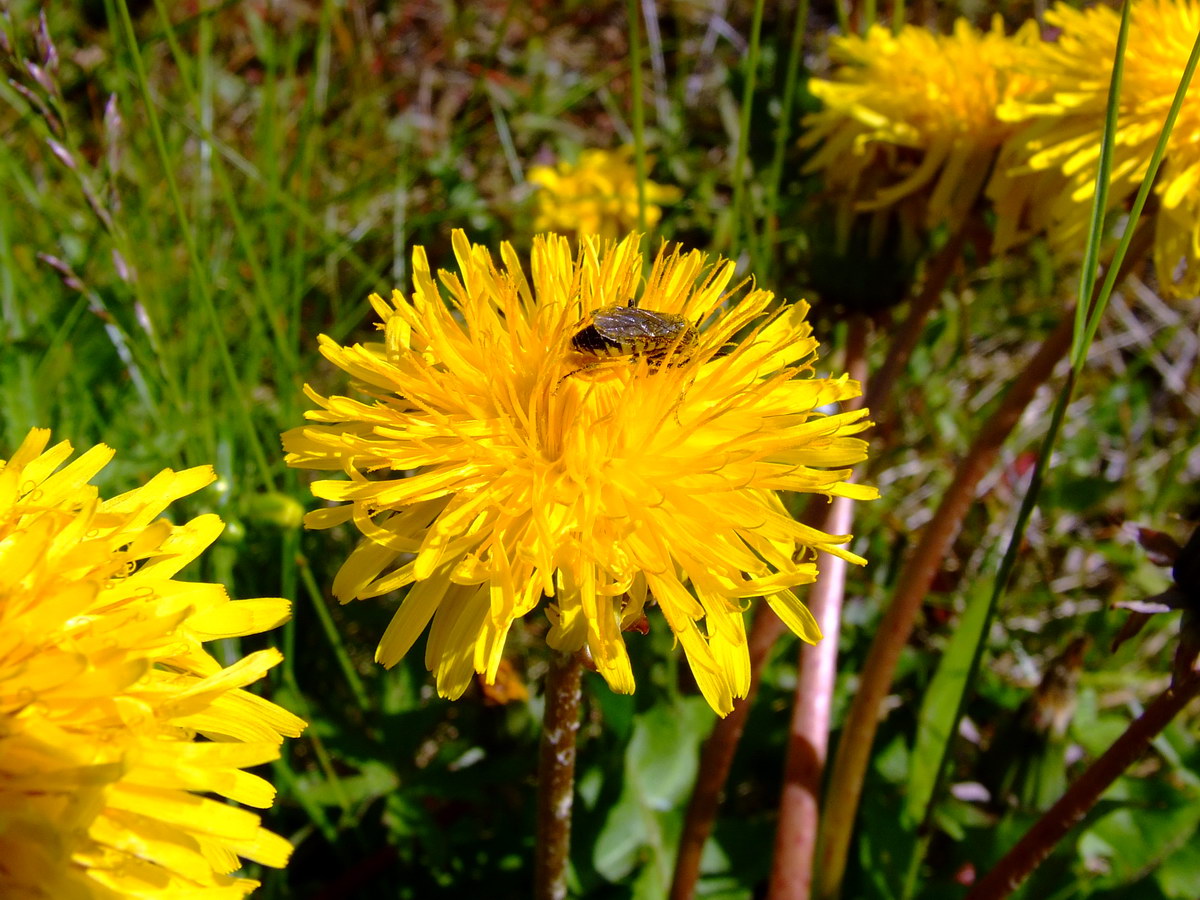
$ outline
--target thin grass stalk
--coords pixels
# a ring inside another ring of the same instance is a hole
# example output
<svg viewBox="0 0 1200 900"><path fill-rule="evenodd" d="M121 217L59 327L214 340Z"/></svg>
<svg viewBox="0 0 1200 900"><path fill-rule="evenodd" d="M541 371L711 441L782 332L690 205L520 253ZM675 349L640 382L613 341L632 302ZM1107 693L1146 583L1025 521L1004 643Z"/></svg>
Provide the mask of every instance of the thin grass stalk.
<svg viewBox="0 0 1200 900"><path fill-rule="evenodd" d="M183 408L186 391L162 341L160 325L170 317L162 308L161 295L146 288L144 279L124 274L120 276L132 305L140 310L137 331L123 327L108 307L127 298L121 295L107 300L85 284L66 262L48 253L37 253L38 260L53 267L68 288L85 300L87 312L102 320L104 333L119 357L138 396L151 418L161 420L163 408ZM48 106L13 88L21 87L17 79L0 80L0 97L32 128L42 142L57 149L54 154L72 176L85 201L86 208L113 242L112 250L127 266L137 260L137 254L122 223L92 181L100 170L88 162L73 132L56 75L50 75L50 85L43 85ZM35 196L44 189L25 161L5 152L2 163L10 183L5 194ZM85 312L82 306L75 307L79 311L64 318L53 341L20 397L38 395L45 362L54 358L73 331L73 318ZM118 168L121 143L120 128L113 126L109 116L118 109L116 93L110 94L104 116L109 176ZM2 267L5 291L11 296L13 285L10 273L21 271L25 265L10 262ZM190 464L212 458L190 444L184 446L184 455ZM107 427L107 416L92 404L91 417L102 433ZM28 63L13 45L8 46L12 64ZM4 323L16 323L23 317L11 310L5 310ZM43 33L50 40L44 9L39 16ZM18 428L13 435L14 444L23 439L25 428ZM145 336L147 351L137 337L137 332ZM79 385L86 393L92 387L81 380ZM9 211L14 205L11 197L4 207ZM39 422L44 413L26 419ZM8 404L10 410L27 404ZM10 332L12 342L21 336ZM28 368L22 377L30 378ZM71 376L78 381L77 370Z"/></svg>
<svg viewBox="0 0 1200 900"><path fill-rule="evenodd" d="M666 78L666 70L663 49L663 44L657 8L655 0L642 0L642 11L645 24L647 45L653 78L654 103L657 126L661 129L669 127L673 128L670 101Z"/></svg>
<svg viewBox="0 0 1200 900"><path fill-rule="evenodd" d="M1119 108L1120 90L1130 14L1130 1L1126 0L1123 6L1107 100L1105 120L1100 140L1097 176L1080 277L1079 298L1084 301L1077 305L1072 357L1073 368L1083 362L1077 358L1077 351L1084 346L1084 338L1094 296L1095 280L1100 266L1100 248L1104 233L1103 222L1108 208L1109 176L1112 167L1113 145Z"/></svg>
<svg viewBox="0 0 1200 900"><path fill-rule="evenodd" d="M155 106L128 6L127 0L120 0L118 7L135 74L175 213L195 279L200 300L214 335L221 335L223 328L213 300L210 286L183 203L174 173L175 161L170 157ZM234 400L233 404L241 423L244 439L251 452L260 484L266 490L274 490L272 471L251 414L249 393L243 389L226 340L216 339L211 342L215 348Z"/></svg>
<svg viewBox="0 0 1200 900"><path fill-rule="evenodd" d="M816 645L800 644L798 674L789 737L768 897L772 900L807 900L811 896L819 821L820 795L827 754L847 562L827 555L820 562L818 579L806 596L806 603L821 628L822 638ZM866 381L866 348L870 325L866 318L858 315L849 321L845 366L852 378ZM832 500L821 530L834 534L848 534L852 530L853 502L844 496ZM862 398L847 404L848 409L861 408Z"/></svg>
<svg viewBox="0 0 1200 900"><path fill-rule="evenodd" d="M271 781L281 796L293 798L299 807L305 811L317 832L322 836L331 847L338 848L338 830L325 813L324 807L312 797L312 792L300 788L298 776L287 760L280 758L271 763L272 776Z"/></svg>
<svg viewBox="0 0 1200 900"><path fill-rule="evenodd" d="M731 257L737 258L739 230L745 194L745 169L747 164L750 126L753 100L759 63L761 30L765 0L755 0L749 45L745 62L745 77L739 119L739 127L732 179L732 191L729 244Z"/></svg>
<svg viewBox="0 0 1200 900"><path fill-rule="evenodd" d="M535 900L562 900L566 899L576 754L576 738L579 727L582 668L577 655L552 652L545 683L545 705L543 715L543 730L539 750L536 839L534 851Z"/></svg>
<svg viewBox="0 0 1200 900"><path fill-rule="evenodd" d="M784 79L784 87L775 137L772 161L766 184L766 215L764 247L773 272L776 260L775 247L778 228L778 202L785 154L791 133L790 126L800 68L803 58L803 49L809 11L809 0L799 0L797 7ZM764 280L769 273L763 273Z"/></svg>
<svg viewBox="0 0 1200 900"><path fill-rule="evenodd" d="M863 20L861 24L862 33L864 36L875 23L877 19L877 7L876 0L864 0L863 9Z"/></svg>
<svg viewBox="0 0 1200 900"><path fill-rule="evenodd" d="M299 386L297 371L298 360L294 346L288 343L279 306L268 283L260 258L260 249L251 233L231 184L210 121L207 125L201 113L201 100L189 74L190 61L180 45L163 0L155 0L155 8L162 26L161 32L165 38L180 77L180 84L197 109L197 136L200 144L218 152L211 154L209 162L248 270L258 309L254 309L247 295L239 298L250 322L265 321L275 353L272 363L280 369L279 382ZM294 418L295 397L299 395L299 389L280 392L279 401L282 406L281 418Z"/></svg>
<svg viewBox="0 0 1200 900"><path fill-rule="evenodd" d="M322 1L318 23L312 34L314 49L313 62L305 79L297 69L297 59L293 54L285 71L286 84L299 86L305 96L294 131L286 132L284 139L285 145L294 147L289 164L285 169L280 184L301 198L314 197L314 185L320 178L315 169L318 152L327 136L324 125L328 96L327 84L332 23L330 6ZM302 284L311 265L312 249L308 242L313 235L299 236L288 244L287 296L290 302L286 311L294 347L301 346L302 328L294 323L304 322ZM331 286L330 294L336 298L341 296L333 267L325 267ZM335 310L339 301L335 299L331 305Z"/></svg>
<svg viewBox="0 0 1200 900"><path fill-rule="evenodd" d="M627 10L630 33L633 129L635 160L637 180L638 216L638 231L644 235L646 229L646 203L645 186L647 178L645 151L645 119L644 108L640 12L638 0L627 0Z"/></svg>
<svg viewBox="0 0 1200 900"><path fill-rule="evenodd" d="M1030 829L1021 839L967 895L966 900L999 900L1010 895L1051 852L1057 843L1080 821L1118 777L1141 757L1152 740L1192 701L1200 694L1200 675L1194 672L1181 683L1168 688L1147 706L1145 710L1099 758L1070 786L1066 792Z"/></svg>
<svg viewBox="0 0 1200 900"><path fill-rule="evenodd" d="M318 586L307 558L297 555L297 564L300 576L322 630L332 649L334 657L359 708L365 712L371 709L369 695L356 669L344 642L341 634L327 608L324 594Z"/></svg>
<svg viewBox="0 0 1200 900"><path fill-rule="evenodd" d="M940 504L900 574L893 599L877 629L837 747L827 793L819 843L820 860L814 897L831 900L840 894L854 822L861 797L863 780L878 724L879 709L889 690L899 657L910 636L921 605L974 499L978 485L994 464L1002 446L1040 386L1048 380L1054 368L1070 349L1074 322L1069 310L1015 379L964 457Z"/></svg>
<svg viewBox="0 0 1200 900"><path fill-rule="evenodd" d="M1158 170L1165 155L1168 142L1200 59L1200 32L1198 32L1175 95L1149 163L1145 175L1129 211L1129 223L1138 222L1155 182ZM1072 357L1072 363L1076 371L1080 371L1086 359L1087 348L1091 345L1112 292L1121 277L1121 267L1137 230L1130 224L1125 230L1114 254L1114 262L1110 267L1096 300L1089 312L1081 351L1077 348Z"/></svg>
<svg viewBox="0 0 1200 900"><path fill-rule="evenodd" d="M735 702L733 709L726 717L717 720L701 751L697 777L685 816L669 896L670 900L690 900L695 896L703 848L712 831L724 787L751 708L757 695L764 663L774 645L787 632L787 628L766 603L759 603L756 608L748 640L751 680L746 697Z"/></svg>
<svg viewBox="0 0 1200 900"><path fill-rule="evenodd" d="M852 33L850 18L850 6L851 0L834 0L833 4L839 30L841 34L848 35Z"/></svg>
<svg viewBox="0 0 1200 900"><path fill-rule="evenodd" d="M329 751L320 734L321 729L314 728L304 735L329 790L341 813L337 825L330 821L323 805L311 797L310 791L302 791L293 795L305 810L314 826L318 828L332 846L337 846L337 834L345 823L351 823L357 832L357 824L354 818L355 804L347 788L338 774L340 765ZM289 707L308 721L317 721L318 715L314 713L301 687L293 679L285 678L285 682L291 693L288 699ZM286 768L280 760L275 769ZM294 773L289 773L289 780L294 779ZM299 794L308 795L301 801Z"/></svg>

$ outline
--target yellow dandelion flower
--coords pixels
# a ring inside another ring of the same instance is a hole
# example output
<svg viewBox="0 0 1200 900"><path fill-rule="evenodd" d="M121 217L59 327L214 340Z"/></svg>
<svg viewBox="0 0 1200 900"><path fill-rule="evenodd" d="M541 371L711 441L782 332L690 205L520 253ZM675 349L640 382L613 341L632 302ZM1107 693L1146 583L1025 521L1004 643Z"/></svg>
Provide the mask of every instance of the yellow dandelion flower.
<svg viewBox="0 0 1200 900"><path fill-rule="evenodd" d="M1045 14L1047 24L1058 31L1057 39L1040 44L1030 56L1030 69L1042 86L1028 96L1010 99L1000 110L1003 118L1029 123L1011 138L1014 149L1008 164L1013 173L1049 173L1063 180L1065 192L1037 191L1028 198L1035 219L1048 230L1052 246L1082 250L1094 191L1110 79L1119 27L1119 13L1102 4L1081 11L1059 2ZM1200 1L1141 0L1133 3L1114 146L1110 194L1112 209L1126 204L1140 186L1200 25ZM1187 297L1200 293L1200 109L1200 92L1193 87L1188 93L1171 136L1155 190L1159 205L1155 218L1155 267L1164 292Z"/></svg>
<svg viewBox="0 0 1200 900"><path fill-rule="evenodd" d="M953 228L961 224L982 190L996 151L1014 127L995 115L1000 102L1029 88L1029 79L1014 65L1022 45L1036 40L1036 27L1031 23L1009 39L997 15L989 32L982 32L963 19L956 21L952 35L937 35L919 26L907 25L896 34L883 25L872 25L865 37L854 35L835 38L829 53L837 66L833 80L813 79L809 88L825 107L806 118L802 146L818 147L805 171L824 172L829 189L856 199L858 210L884 209L920 192L924 203L927 228L947 221Z"/></svg>
<svg viewBox="0 0 1200 900"><path fill-rule="evenodd" d="M735 266L724 260L709 268L702 253L663 248L643 285L638 235L617 243L584 238L575 257L566 238L547 234L532 243L531 285L511 246L503 244L499 269L488 251L456 231L452 241L460 273L439 272L444 301L420 246L413 253L413 295L370 298L383 329L383 343L343 347L323 335L321 353L352 375L365 400L307 394L321 408L306 414L314 424L284 434L289 465L344 472L350 480L317 480L313 493L338 505L310 513L305 524L318 529L351 522L366 536L337 574L332 591L341 602L409 589L375 652L378 662L393 666L429 625L426 659L442 696L459 697L475 671L494 681L511 624L546 600L550 646L569 653L585 648L614 691L633 692L634 680L622 635L653 596L683 649L705 698L722 715L747 691L750 675L743 615L750 599L762 596L803 640L819 640L819 628L793 589L814 579L816 549L862 564L843 546L850 536L831 536L792 520L780 499L780 490L873 499L876 490L846 482L851 466L866 457L866 412L820 412L861 392L856 381L813 376L814 341L803 303L776 308L771 292L752 288L737 300L727 291Z"/></svg>
<svg viewBox="0 0 1200 900"><path fill-rule="evenodd" d="M241 857L279 868L292 851L287 841L263 828L258 816L215 797L265 809L274 801L271 784L243 770L277 758L282 737L298 735L305 723L245 689L281 659L277 650L258 651L224 668L203 649L202 641L266 631L288 618L288 603L278 598L231 602L220 585L177 581L174 576L214 541L224 526L214 514L176 526L159 517L169 504L214 480L210 467L161 472L142 487L105 501L88 482L113 457L113 450L98 445L68 464L74 450L65 442L48 449L49 431L35 429L0 470L0 895L4 897L103 900L114 898L235 898L247 895L258 883L231 876Z"/></svg>
<svg viewBox="0 0 1200 900"><path fill-rule="evenodd" d="M598 235L604 238L613 239L638 227L638 204L637 171L632 159L632 148L624 147L617 151L585 150L575 165L562 160L554 167L536 166L529 171L528 180L537 185L535 231L553 231L573 235ZM646 205L645 216L647 227L655 227L663 212L658 204L675 202L682 196L678 187L662 185L647 180L644 187Z"/></svg>

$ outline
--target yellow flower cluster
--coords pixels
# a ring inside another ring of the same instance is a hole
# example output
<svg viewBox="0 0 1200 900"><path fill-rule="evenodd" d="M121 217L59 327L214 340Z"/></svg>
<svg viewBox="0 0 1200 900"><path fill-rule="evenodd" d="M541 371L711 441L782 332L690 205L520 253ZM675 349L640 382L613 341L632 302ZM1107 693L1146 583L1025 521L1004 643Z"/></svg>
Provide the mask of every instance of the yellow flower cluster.
<svg viewBox="0 0 1200 900"><path fill-rule="evenodd" d="M1040 87L1023 97L1010 99L999 111L1006 121L1027 123L1014 137L1006 167L1036 179L1047 174L1062 181L1064 190L1037 189L1026 192L1033 222L1047 229L1054 247L1081 252L1094 193L1111 68L1116 51L1120 14L1103 4L1082 11L1059 2L1046 13L1046 23L1058 32L1055 40L1038 44L1027 56L1027 64ZM1142 181L1200 25L1200 3L1195 0L1139 0L1133 3L1113 151L1109 209L1119 209L1132 199ZM1200 293L1200 110L1200 92L1193 84L1183 103L1156 186L1154 260L1161 289L1168 294L1190 297Z"/></svg>
<svg viewBox="0 0 1200 900"><path fill-rule="evenodd" d="M65 442L47 449L49 431L34 429L8 461L0 461L0 802L0 896L7 898L235 898L247 895L257 882L231 876L241 858L283 867L292 849L286 840L264 829L258 816L224 801L269 808L276 793L268 782L243 770L277 758L282 737L298 735L305 723L245 689L282 658L276 650L260 650L224 668L204 650L201 642L265 631L288 618L288 603L278 598L232 602L219 585L178 581L173 577L214 541L224 526L214 514L176 526L160 517L169 504L215 479L209 467L160 473L140 488L105 501L88 482L113 457L113 450L98 445L68 464L74 450Z"/></svg>
<svg viewBox="0 0 1200 900"><path fill-rule="evenodd" d="M585 150L575 165L562 160L555 167L537 166L530 170L527 180L540 187L535 196L537 208L534 230L559 232L573 236L597 235L611 240L638 227L638 203L637 172L632 160L632 148L625 147L617 151ZM680 189L647 180L644 184L646 228L653 228L661 218L662 210L658 204L676 202L681 196Z"/></svg>
<svg viewBox="0 0 1200 900"><path fill-rule="evenodd" d="M896 33L881 25L872 25L864 38L854 35L835 38L829 53L838 66L831 80L813 79L809 90L824 103L823 109L806 117L802 145L817 148L805 170L825 173L828 187L855 200L858 210L879 209L920 192L928 228L943 222L959 227L984 187L996 150L1014 128L996 115L1000 104L1029 88L1030 80L1016 64L1022 47L1036 40L1036 27L1031 23L1008 39L998 16L989 32L982 32L960 18L951 35L938 35L918 26L906 26Z"/></svg>
<svg viewBox="0 0 1200 900"><path fill-rule="evenodd" d="M1006 38L998 17L987 34L959 19L952 35L937 35L911 25L896 34L877 24L866 35L835 38L830 54L838 65L832 80L813 80L811 89L825 107L807 118L804 145L816 148L807 171L823 173L830 189L864 211L899 205L918 197L924 206L926 228L943 222L959 228L984 187L995 211L994 252L1003 252L1036 233L1046 234L1057 253L1076 258L1082 253L1094 189L1120 15L1103 4L1081 11L1060 1L1044 16L1052 39L1040 40L1033 22ZM1110 212L1127 204L1141 183L1200 24L1199 0L1138 0L1133 5L1114 151ZM1200 294L1200 93L1193 89L1187 94L1156 188L1154 261L1162 291L1170 296Z"/></svg>
<svg viewBox="0 0 1200 900"><path fill-rule="evenodd" d="M850 467L866 458L866 411L823 412L861 392L852 379L814 377L811 364L818 346L805 319L807 304L778 305L769 291L729 292L734 266L725 260L710 266L702 253L663 248L644 282L637 235L612 244L586 237L574 255L566 238L552 234L534 239L530 282L510 245L502 245L499 269L487 249L454 232L458 273L432 273L422 247L413 251L414 293L370 300L381 321L383 342L343 347L323 335L321 353L351 375L364 400L307 393L321 408L306 415L314 423L283 435L289 465L345 473L349 480L319 480L313 494L336 505L311 513L305 522L316 529L352 522L365 538L342 567L332 589L341 602L408 589L375 654L387 667L396 663L429 626L426 661L443 696L458 697L477 671L494 680L512 623L545 602L551 647L570 652L585 649L614 690L631 693L635 681L621 632L639 620L649 599L656 599L711 706L724 715L749 688L750 671L743 614L750 598L763 597L795 632L809 642L821 637L815 621L792 589L815 579L817 549L861 564L844 546L850 536L831 536L794 521L781 501L781 490L873 499L875 489L849 483ZM644 328L609 332L607 357L575 339L599 311L614 321L634 320ZM671 335L643 354L656 331ZM637 315L613 315L636 304Z"/></svg>

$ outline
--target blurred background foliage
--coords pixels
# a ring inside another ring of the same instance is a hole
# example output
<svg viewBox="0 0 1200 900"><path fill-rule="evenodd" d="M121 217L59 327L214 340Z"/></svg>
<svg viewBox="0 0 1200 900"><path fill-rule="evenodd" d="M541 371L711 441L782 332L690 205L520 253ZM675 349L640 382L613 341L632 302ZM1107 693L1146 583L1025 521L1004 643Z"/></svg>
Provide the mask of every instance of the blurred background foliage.
<svg viewBox="0 0 1200 900"><path fill-rule="evenodd" d="M536 210L529 169L632 142L629 8L643 12L646 143L653 181L681 189L651 236L727 253L732 232L748 235L740 260L765 288L814 303L825 366L838 371L846 296L904 296L914 273L896 262L831 265L812 250L822 237L811 208L820 181L800 175L799 114L817 107L801 79L777 191L762 176L771 170L795 6L767 4L750 124L744 221L732 221L732 166L744 85L751 6L699 0L612 2L187 2L95 0L42 6L17 0L5 8L0 120L0 285L5 351L0 357L0 455L10 452L33 425L84 447L101 441L119 449L102 489L123 490L162 468L213 463L221 480L178 513L219 512L228 528L196 577L224 582L236 597L292 597L295 619L275 636L288 658L272 697L312 723L270 775L281 795L266 821L298 847L287 871L263 871L260 897L527 897L545 622L537 614L513 631L501 680L452 704L436 698L418 651L385 673L371 656L399 597L337 607L326 591L355 538L349 531L303 533L298 515L313 505L302 475L284 468L277 434L301 422L305 381L327 394L346 387L316 352L318 333L351 342L372 335L366 295L406 287L411 246L424 244L434 265L452 267L449 230L463 226L475 242L529 247ZM1009 845L1082 762L1101 752L1167 678L1175 622L1158 622L1114 653L1108 648L1125 615L1110 605L1161 591L1169 579L1131 539L1129 522L1185 536L1200 514L1196 300L1165 302L1134 274L1116 296L1065 424L1047 491L1030 530L953 760L954 791L941 803L919 897L953 897ZM872 562L850 576L834 723L843 709L900 563L997 395L1060 316L1076 280L1035 243L1001 259L964 251L874 437L869 475L884 499L859 508L854 549ZM615 697L599 678L586 678L572 865L575 891L592 898L664 897L700 743L713 724L659 618L644 637L629 635L639 692ZM845 896L894 897L908 864L897 816L910 778L917 708L965 603L990 583L1054 395L1045 388L1025 414L945 561L899 673L868 778ZM1037 875L1026 896L1195 899L1200 893L1200 749L1195 715L1177 720ZM794 637L773 649L704 861L703 897L760 897L767 876L796 669ZM907 18L945 32L954 18L1003 14L1010 30L1033 15L1034 3L910 5ZM822 71L835 8L812 4L804 69Z"/></svg>

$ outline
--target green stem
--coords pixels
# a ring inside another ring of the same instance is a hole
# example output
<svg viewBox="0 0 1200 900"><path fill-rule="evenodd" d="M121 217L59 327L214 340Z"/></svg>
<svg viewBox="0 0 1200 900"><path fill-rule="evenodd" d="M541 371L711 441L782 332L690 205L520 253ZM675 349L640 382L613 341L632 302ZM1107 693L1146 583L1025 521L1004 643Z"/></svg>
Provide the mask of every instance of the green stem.
<svg viewBox="0 0 1200 900"><path fill-rule="evenodd" d="M761 28L765 0L756 0L753 15L748 53L745 62L745 79L740 112L739 129L732 179L732 193L729 242L730 256L735 258L738 254L738 235L744 201L745 185L745 170L748 156L749 134L754 93L759 62Z"/></svg>
<svg viewBox="0 0 1200 900"><path fill-rule="evenodd" d="M800 0L797 7L785 75L784 88L778 122L775 133L775 142L772 162L766 186L766 223L764 249L774 269L776 237L778 228L778 200L785 153L790 134L790 125L800 67L803 57L803 46L809 11L809 0ZM769 272L759 272L760 278L767 279Z"/></svg>
<svg viewBox="0 0 1200 900"><path fill-rule="evenodd" d="M646 230L646 204L645 187L647 178L645 152L645 119L644 108L640 11L638 0L627 0L630 37L634 145L637 176L638 216L638 232L644 234Z"/></svg>
<svg viewBox="0 0 1200 900"><path fill-rule="evenodd" d="M322 629L334 652L335 659L353 694L360 709L367 711L371 708L368 694L341 639L340 633L326 606L324 594L317 584L307 559L301 555L297 555L296 562L301 579L309 596Z"/></svg>

